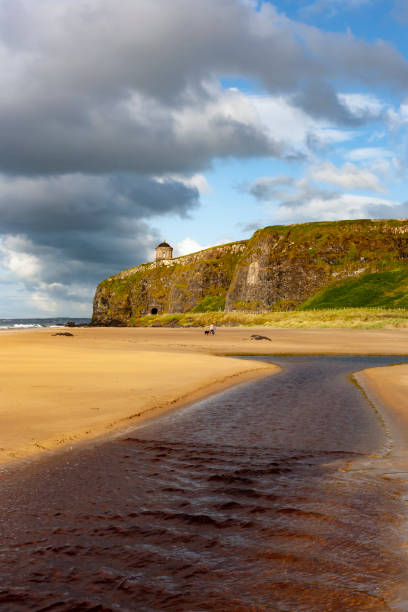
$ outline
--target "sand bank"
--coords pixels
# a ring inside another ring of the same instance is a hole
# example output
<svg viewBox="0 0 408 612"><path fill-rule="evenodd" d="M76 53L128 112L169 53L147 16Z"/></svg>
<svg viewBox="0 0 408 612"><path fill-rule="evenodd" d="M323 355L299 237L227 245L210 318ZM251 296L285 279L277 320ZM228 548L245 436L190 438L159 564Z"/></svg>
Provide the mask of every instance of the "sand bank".
<svg viewBox="0 0 408 612"><path fill-rule="evenodd" d="M74 337L53 336L56 330L47 330L11 333L0 333L0 463L8 462L106 433L114 429L138 424L145 419L249 378L272 373L278 370L276 366L190 352L185 354L168 350L165 341L160 347L148 351L131 341L132 335L116 329L79 329L73 331Z"/></svg>
<svg viewBox="0 0 408 612"><path fill-rule="evenodd" d="M206 337L200 329L126 328L82 328L71 330L74 337L52 336L56 331L51 329L0 333L0 464L25 457L131 425L136 425L145 419L241 381L279 371L276 367L258 362L243 361L221 356L238 354L408 354L408 330L276 330L256 328L220 328L214 337ZM399 381L399 372L395 369L395 379Z"/></svg>
<svg viewBox="0 0 408 612"><path fill-rule="evenodd" d="M391 433L394 444L394 452L400 455L405 452L408 452L407 444L408 436L408 364L402 364L378 368L367 369L358 373L355 377L359 383L366 391L372 401L382 410Z"/></svg>

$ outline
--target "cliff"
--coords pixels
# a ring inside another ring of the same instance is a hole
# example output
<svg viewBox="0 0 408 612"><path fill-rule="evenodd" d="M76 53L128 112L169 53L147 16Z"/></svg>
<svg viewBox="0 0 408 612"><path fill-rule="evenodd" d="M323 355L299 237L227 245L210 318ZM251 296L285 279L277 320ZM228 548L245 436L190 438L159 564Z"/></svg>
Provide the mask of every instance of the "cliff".
<svg viewBox="0 0 408 612"><path fill-rule="evenodd" d="M122 272L99 283L95 294L93 324L132 324L132 317L153 312L164 313L213 310L235 310L256 311L305 307L324 292L359 279L367 279L370 274L384 275L394 271L394 280L398 284L393 305L408 306L407 293L402 287L408 278L408 220L356 220L267 227L258 231L247 241L236 242L163 262L145 264Z"/></svg>
<svg viewBox="0 0 408 612"><path fill-rule="evenodd" d="M246 247L246 242L242 241L208 249L197 253L156 263L145 264L122 272L105 280L98 285L94 299L93 324L131 324L132 316L150 313L155 310L159 313L167 312L171 313L184 312L194 309L224 310L226 295L239 259Z"/></svg>

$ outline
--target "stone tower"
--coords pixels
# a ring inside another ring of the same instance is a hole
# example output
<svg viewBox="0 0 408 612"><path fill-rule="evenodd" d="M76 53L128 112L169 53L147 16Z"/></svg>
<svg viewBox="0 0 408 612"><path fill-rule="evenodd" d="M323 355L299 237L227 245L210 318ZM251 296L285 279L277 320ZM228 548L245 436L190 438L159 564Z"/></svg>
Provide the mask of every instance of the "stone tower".
<svg viewBox="0 0 408 612"><path fill-rule="evenodd" d="M156 262L172 259L173 255L173 249L167 242L163 242L157 246L155 250L156 254Z"/></svg>

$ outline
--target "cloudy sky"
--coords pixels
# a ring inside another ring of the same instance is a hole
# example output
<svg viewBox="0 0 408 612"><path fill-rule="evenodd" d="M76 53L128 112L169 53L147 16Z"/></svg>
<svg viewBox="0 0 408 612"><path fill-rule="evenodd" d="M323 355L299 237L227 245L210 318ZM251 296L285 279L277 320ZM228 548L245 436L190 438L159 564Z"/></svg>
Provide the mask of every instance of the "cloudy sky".
<svg viewBox="0 0 408 612"><path fill-rule="evenodd" d="M351 218L400 218L408 216L407 174L408 154L408 2L401 0L108 0L0 0L0 317L89 316L96 284L107 276L152 258L155 244L166 238L180 255L214 244L249 237L256 228L271 224Z"/></svg>

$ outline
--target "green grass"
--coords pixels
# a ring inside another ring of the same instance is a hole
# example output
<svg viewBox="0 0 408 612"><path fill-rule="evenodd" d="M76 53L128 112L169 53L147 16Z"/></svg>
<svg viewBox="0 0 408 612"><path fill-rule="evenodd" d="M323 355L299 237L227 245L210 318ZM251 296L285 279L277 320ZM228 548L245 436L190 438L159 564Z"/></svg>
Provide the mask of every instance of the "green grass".
<svg viewBox="0 0 408 612"><path fill-rule="evenodd" d="M216 296L212 295L208 295L200 301L190 312L197 313L213 312L220 311L224 311L225 307L225 295L218 295Z"/></svg>
<svg viewBox="0 0 408 612"><path fill-rule="evenodd" d="M344 308L342 309L327 309L303 311L256 313L230 312L194 313L155 315L148 315L132 318L129 322L129 326L178 327L204 327L213 323L220 327L231 327L240 326L245 327L296 328L300 329L339 328L371 329L392 328L408 328L408 311L404 309L358 308Z"/></svg>
<svg viewBox="0 0 408 612"><path fill-rule="evenodd" d="M302 304L300 308L305 310L316 309L349 307L356 308L362 307L403 308L408 308L408 269L398 269L390 271L364 274L356 278L348 279L324 289Z"/></svg>

